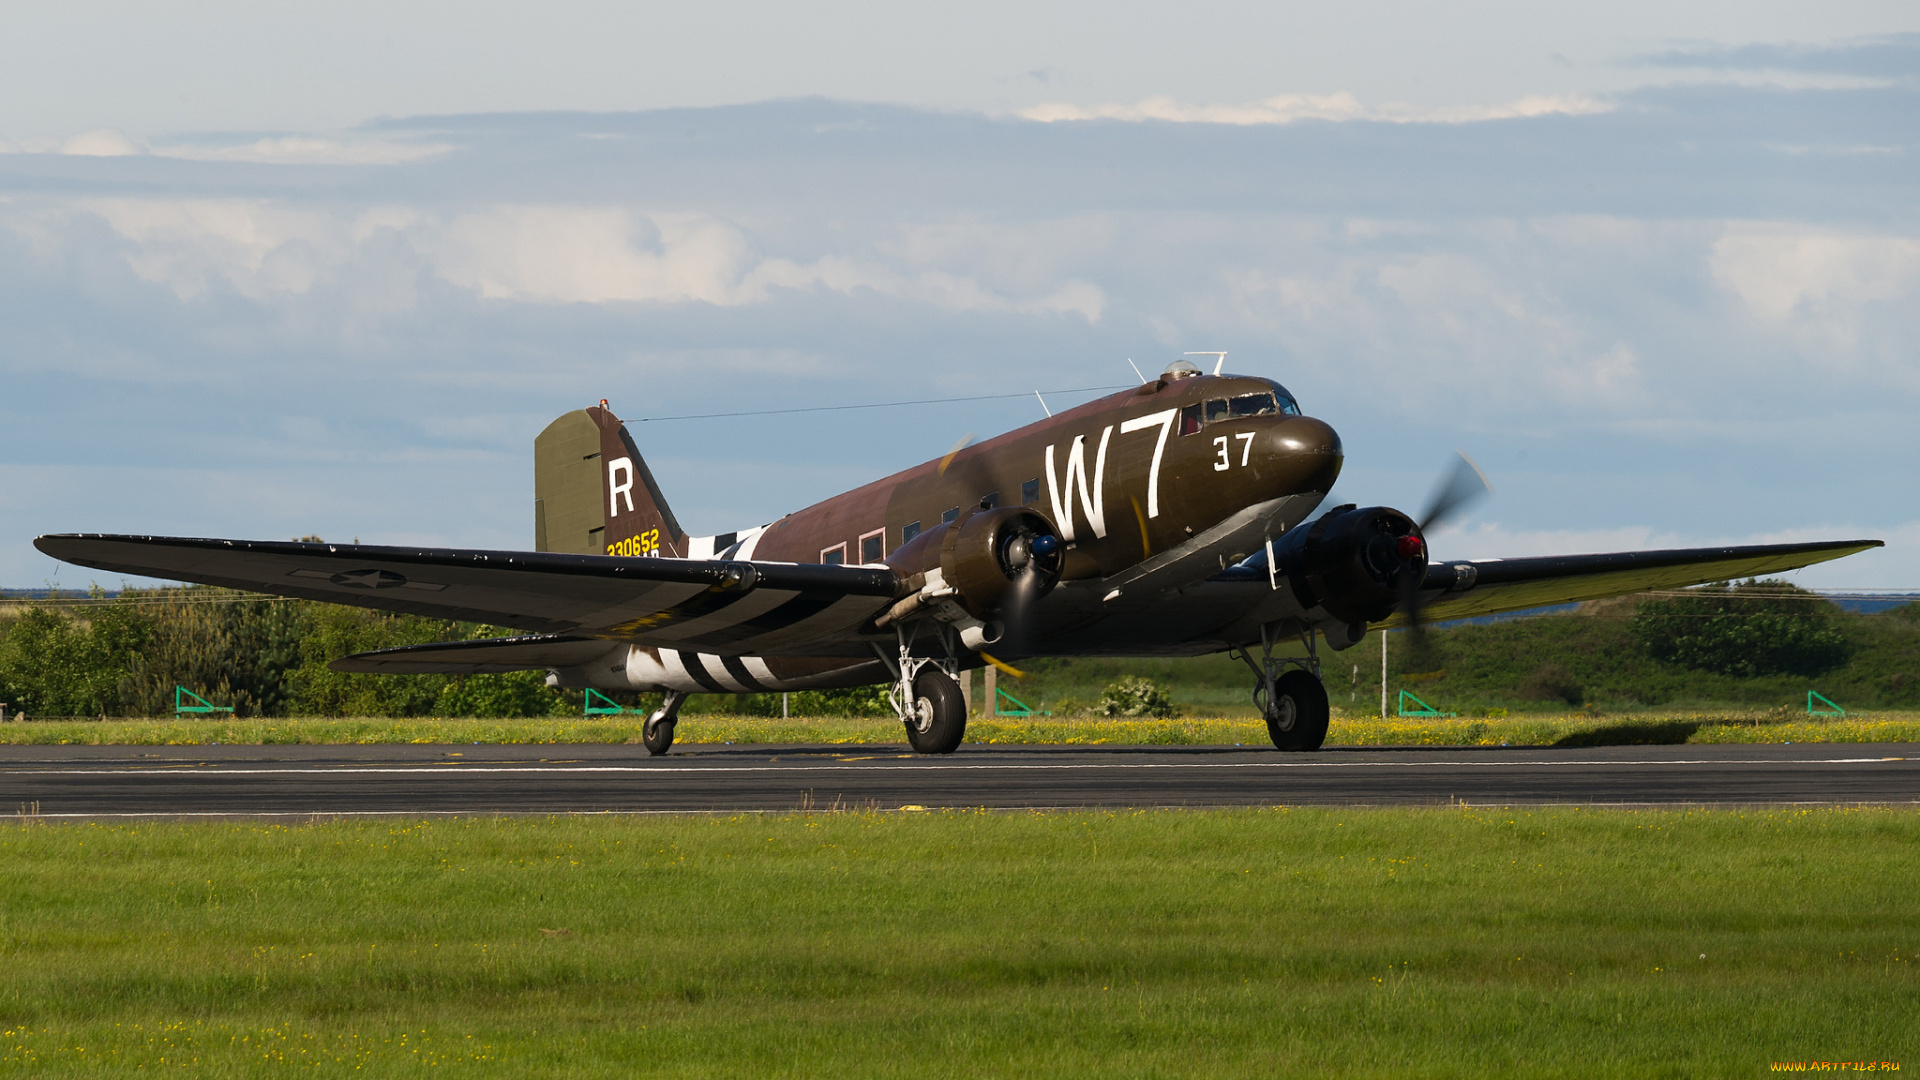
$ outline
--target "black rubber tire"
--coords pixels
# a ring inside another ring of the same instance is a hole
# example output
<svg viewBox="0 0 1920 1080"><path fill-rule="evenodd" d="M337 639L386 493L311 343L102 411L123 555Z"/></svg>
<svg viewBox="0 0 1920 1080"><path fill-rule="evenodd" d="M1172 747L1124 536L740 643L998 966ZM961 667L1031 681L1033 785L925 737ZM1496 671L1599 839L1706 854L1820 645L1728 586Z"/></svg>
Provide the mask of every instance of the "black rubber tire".
<svg viewBox="0 0 1920 1080"><path fill-rule="evenodd" d="M1282 751L1303 752L1318 750L1324 742L1328 731L1330 716L1329 700L1322 682L1308 671L1295 668L1287 671L1276 680L1274 701L1269 705L1266 718L1270 737L1277 748Z"/></svg>
<svg viewBox="0 0 1920 1080"><path fill-rule="evenodd" d="M661 756L667 754L673 742L675 733L675 722L671 720L656 721L650 717L643 725L643 744L652 756Z"/></svg>
<svg viewBox="0 0 1920 1080"><path fill-rule="evenodd" d="M913 682L916 709L923 700L927 704L930 716L923 727L909 720L906 725L909 742L916 752L924 754L951 754L963 741L967 719L965 699L957 682L938 667L929 664L921 667Z"/></svg>

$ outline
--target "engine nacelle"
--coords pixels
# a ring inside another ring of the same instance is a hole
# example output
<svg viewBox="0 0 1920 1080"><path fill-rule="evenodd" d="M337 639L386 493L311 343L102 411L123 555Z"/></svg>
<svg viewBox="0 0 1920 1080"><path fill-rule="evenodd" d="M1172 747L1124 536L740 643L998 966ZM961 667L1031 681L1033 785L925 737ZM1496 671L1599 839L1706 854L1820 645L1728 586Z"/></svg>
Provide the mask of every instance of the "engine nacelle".
<svg viewBox="0 0 1920 1080"><path fill-rule="evenodd" d="M1360 625L1385 619L1406 596L1410 585L1416 588L1424 578L1427 565L1426 545L1416 523L1404 513L1385 507L1356 508L1347 506L1334 509L1306 526L1295 528L1273 543L1276 572L1287 579L1301 605L1310 610L1317 606L1342 623Z"/></svg>
<svg viewBox="0 0 1920 1080"><path fill-rule="evenodd" d="M1026 591L1021 600L1028 603L1047 594L1058 583L1064 562L1064 546L1045 517L1021 507L1003 507L973 512L955 522L924 532L892 555L887 563L902 574L925 582L919 591L896 607L895 619L930 603L943 602L958 609L946 614L989 621L1007 604L1016 588Z"/></svg>

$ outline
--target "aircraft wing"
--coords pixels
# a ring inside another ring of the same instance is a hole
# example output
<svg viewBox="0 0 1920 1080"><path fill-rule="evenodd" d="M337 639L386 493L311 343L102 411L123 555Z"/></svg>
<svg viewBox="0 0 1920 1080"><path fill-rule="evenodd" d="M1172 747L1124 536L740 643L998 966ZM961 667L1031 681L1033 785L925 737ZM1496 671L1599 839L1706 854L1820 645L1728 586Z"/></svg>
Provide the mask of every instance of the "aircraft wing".
<svg viewBox="0 0 1920 1080"><path fill-rule="evenodd" d="M627 645L599 638L556 634L487 638L396 647L353 654L330 662L329 667L339 672L385 674L461 674L500 673L542 668L580 668L620 651L622 671Z"/></svg>
<svg viewBox="0 0 1920 1080"><path fill-rule="evenodd" d="M1779 573L1883 546L1882 540L1855 540L1792 544L1736 546L1431 563L1422 587L1424 618L1436 621L1473 617L1551 605ZM1397 613L1378 626L1403 626L1406 617Z"/></svg>
<svg viewBox="0 0 1920 1080"><path fill-rule="evenodd" d="M306 543L84 534L39 536L34 546L54 558L92 568L433 617L495 624L546 634L575 635L723 655L866 652L851 631L893 602L901 587L891 570L850 566Z"/></svg>

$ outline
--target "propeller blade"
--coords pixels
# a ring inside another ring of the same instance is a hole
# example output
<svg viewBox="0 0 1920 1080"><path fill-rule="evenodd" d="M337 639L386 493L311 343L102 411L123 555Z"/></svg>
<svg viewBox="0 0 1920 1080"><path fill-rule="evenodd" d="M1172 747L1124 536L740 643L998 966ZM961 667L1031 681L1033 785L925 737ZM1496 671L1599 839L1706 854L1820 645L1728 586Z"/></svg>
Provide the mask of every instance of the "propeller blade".
<svg viewBox="0 0 1920 1080"><path fill-rule="evenodd" d="M1435 490L1419 522L1423 541L1429 529L1436 527L1463 507L1492 493L1491 484L1476 463L1463 451L1456 451L1457 456L1449 471ZM1402 571L1397 608L1407 619L1410 658L1417 667L1431 660L1426 632L1426 619L1420 599L1420 578L1409 571Z"/></svg>
<svg viewBox="0 0 1920 1080"><path fill-rule="evenodd" d="M941 458L938 470L939 475L944 476L952 465L957 455L964 449L972 444L975 438L975 433L968 432Z"/></svg>
<svg viewBox="0 0 1920 1080"><path fill-rule="evenodd" d="M1422 533L1438 525L1457 510L1492 492L1492 488L1484 473L1465 452L1456 451L1457 457L1450 472L1434 492L1427 508L1419 520L1419 526Z"/></svg>

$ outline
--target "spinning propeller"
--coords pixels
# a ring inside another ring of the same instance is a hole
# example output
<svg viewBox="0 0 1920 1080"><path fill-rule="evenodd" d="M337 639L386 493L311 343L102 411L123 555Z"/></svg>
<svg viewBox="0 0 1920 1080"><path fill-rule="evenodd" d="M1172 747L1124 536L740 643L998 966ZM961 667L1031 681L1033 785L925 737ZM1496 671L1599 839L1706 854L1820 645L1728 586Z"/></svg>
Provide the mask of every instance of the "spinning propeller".
<svg viewBox="0 0 1920 1080"><path fill-rule="evenodd" d="M1398 610L1406 617L1416 653L1425 648L1425 621L1420 596L1426 553L1425 535L1460 509L1493 491L1483 471L1464 452L1456 451L1457 458L1430 498L1429 503L1418 522L1418 532L1399 538L1397 554L1404 560L1420 559L1422 573L1405 572L1400 575Z"/></svg>

